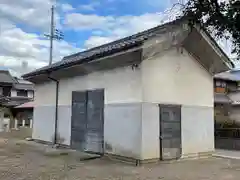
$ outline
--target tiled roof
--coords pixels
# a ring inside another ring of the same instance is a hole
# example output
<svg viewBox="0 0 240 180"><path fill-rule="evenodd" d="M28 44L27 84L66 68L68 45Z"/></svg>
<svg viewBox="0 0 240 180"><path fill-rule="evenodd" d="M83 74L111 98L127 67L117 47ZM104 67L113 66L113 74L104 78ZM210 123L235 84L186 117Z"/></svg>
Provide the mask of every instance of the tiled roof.
<svg viewBox="0 0 240 180"><path fill-rule="evenodd" d="M18 83L14 84L14 86L15 89L24 90L34 90L34 85L32 84L25 84L21 83Z"/></svg>
<svg viewBox="0 0 240 180"><path fill-rule="evenodd" d="M215 103L228 104L232 102L230 98L225 94L219 93L214 93L214 101Z"/></svg>
<svg viewBox="0 0 240 180"><path fill-rule="evenodd" d="M89 62L104 57L136 47L140 46L148 39L155 36L157 34L161 33L161 30L165 30L165 28L170 26L173 25L178 25L185 21L186 19L184 17L161 25L142 32L133 35L113 42L96 47L88 50L64 57L62 60L52 64L51 65L40 68L32 72L25 74L22 76L24 79L32 77L37 75L50 73L50 72L63 68L67 68L75 65ZM210 35L205 31L205 32L210 39L223 54L226 58L227 56ZM230 60L228 60L230 61L225 63L231 63L231 66L234 66Z"/></svg>
<svg viewBox="0 0 240 180"><path fill-rule="evenodd" d="M81 52L68 56L65 57L60 61L48 66L46 66L24 75L21 77L25 78L38 75L43 74L56 70L60 68L64 68L69 67L74 65L92 61L96 59L110 55L141 45L144 41L153 36L160 30L172 24L176 24L180 22L181 21L182 23L182 19L178 19L178 20L173 21L156 27L139 33L133 35L113 42L100 46Z"/></svg>
<svg viewBox="0 0 240 180"><path fill-rule="evenodd" d="M219 79L234 81L240 81L240 70L238 69L234 69L232 70L220 73L215 75L214 78Z"/></svg>
<svg viewBox="0 0 240 180"><path fill-rule="evenodd" d="M9 84L17 83L17 82L11 75L8 70L0 70L0 83L11 83Z"/></svg>
<svg viewBox="0 0 240 180"><path fill-rule="evenodd" d="M34 102L32 101L28 102L27 102L18 106L14 107L17 108L33 108L34 106Z"/></svg>

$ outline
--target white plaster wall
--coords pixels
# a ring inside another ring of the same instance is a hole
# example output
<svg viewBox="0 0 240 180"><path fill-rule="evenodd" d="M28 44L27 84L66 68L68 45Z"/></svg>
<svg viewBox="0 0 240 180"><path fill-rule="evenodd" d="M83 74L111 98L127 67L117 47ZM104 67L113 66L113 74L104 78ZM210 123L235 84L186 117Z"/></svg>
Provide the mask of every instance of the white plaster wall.
<svg viewBox="0 0 240 180"><path fill-rule="evenodd" d="M159 158L160 152L159 133L159 108L158 104L150 103L143 103L142 106L142 127L141 146L141 159L150 159Z"/></svg>
<svg viewBox="0 0 240 180"><path fill-rule="evenodd" d="M104 115L105 115L104 120L104 134L105 148L105 152L111 154L140 159L141 157L141 134L142 130L141 125L141 103L128 103L126 104L122 103L120 104L110 104L105 106Z"/></svg>
<svg viewBox="0 0 240 180"><path fill-rule="evenodd" d="M214 109L211 107L188 106L182 106L181 118L182 136L182 154L183 158L185 156L194 155L198 153L207 152L213 152L214 150L214 123L213 116Z"/></svg>
<svg viewBox="0 0 240 180"><path fill-rule="evenodd" d="M40 84L36 84L35 87L35 93L34 104L37 106L48 106L55 105L56 91L56 83L51 81L49 82L48 82Z"/></svg>
<svg viewBox="0 0 240 180"><path fill-rule="evenodd" d="M16 97L17 95L17 91L15 89L11 89L11 97Z"/></svg>
<svg viewBox="0 0 240 180"><path fill-rule="evenodd" d="M134 70L130 67L124 67L122 68L117 68L112 70L106 71L101 71L92 73L85 76L78 76L73 78L60 80L59 93L59 105L71 105L72 97L72 91L77 91L104 88L105 92L105 104L117 103L136 102L142 102L141 91L141 70Z"/></svg>
<svg viewBox="0 0 240 180"><path fill-rule="evenodd" d="M104 96L105 105L111 105L115 106L115 104L134 103L142 101L141 90L141 71L138 69L133 71L131 67L121 67L123 68L118 68L107 71L101 71L92 73L85 76L79 76L71 78L65 79L61 79L59 85L59 106L64 107L68 115L70 112L66 108L71 107L72 101L72 91L79 91L104 88ZM133 143L137 143L136 138L139 137L141 132L136 128L133 130L134 127L138 127L141 122L141 118L133 118L140 115L140 111L136 116L133 112L126 111L122 108L118 106L119 110L112 108L113 112L118 113L118 118L115 114L111 115L109 111L105 110L104 135L104 140L112 144L114 153L121 155L126 154L127 151L132 153L139 154L139 145ZM65 144L70 144L71 126L71 117L67 118L67 115L65 116L59 116L58 128L61 136L65 139ZM127 136L118 135L118 131L122 132L124 131ZM35 98L38 100L37 96L36 92ZM132 120L128 118L133 117ZM129 124L127 127L127 121Z"/></svg>
<svg viewBox="0 0 240 180"><path fill-rule="evenodd" d="M33 139L41 140L44 141L49 142L53 142L54 135L55 129L55 107L51 106L36 106L35 108L34 106L33 119L33 130L32 135Z"/></svg>
<svg viewBox="0 0 240 180"><path fill-rule="evenodd" d="M136 104L142 100L141 95L141 71L138 69L133 71L131 67L124 67L106 71L95 72L85 76L81 76L65 79L61 79L59 83L59 101L58 124L58 134L63 141L62 144L70 145L71 129L71 115L72 91L78 91L103 88L105 91L105 105L111 108L113 113L105 109L104 135L105 141L111 143L113 147L113 153L121 155L131 152L136 155L140 156L140 142L141 132L139 128L135 128L140 126L141 122L141 110L137 111L131 111L126 108L124 104L133 103L137 106L130 106L134 109L138 107ZM37 85L35 87L35 98L34 100L37 107L45 106L48 107L55 107L55 92L56 90L54 82L48 82L48 83ZM36 113L34 115L36 121L33 126L35 127L34 129L38 128L33 134L38 137L48 139L53 135L49 132L52 130L52 126L50 125L49 129L43 130L43 124L47 125L54 122L52 118L54 118L54 109L52 109L53 117L46 122L37 118L36 116L44 117L44 114ZM116 107L119 103L123 105L122 107ZM120 133L124 132L127 136L116 133ZM119 113L117 117L115 113ZM136 141L138 137L140 141Z"/></svg>
<svg viewBox="0 0 240 180"><path fill-rule="evenodd" d="M60 144L69 145L70 145L71 139L71 106L59 106L58 113L57 131L58 133L58 141Z"/></svg>
<svg viewBox="0 0 240 180"><path fill-rule="evenodd" d="M156 104L178 104L192 107L207 108L213 109L213 79L209 73L185 51L182 54L173 49L160 54L152 59L144 60L142 64L142 95L145 106L143 106L142 127L142 158L144 159L159 158L160 153L159 150L159 110ZM212 150L214 145L213 136L214 131L213 126L214 121L211 112L206 117L203 111L196 115L200 117L194 118L195 114L187 113L182 117L183 125L182 129L183 141L183 153L194 153L197 151L201 152L203 151ZM204 146L198 149L193 149L197 142L199 146ZM195 113L199 113L196 109ZM207 138L206 142L203 141Z"/></svg>
<svg viewBox="0 0 240 180"><path fill-rule="evenodd" d="M143 102L178 104L190 105L205 106L213 107L213 78L205 69L201 67L199 63L195 60L184 50L182 54L175 49L172 49L161 54L151 59L143 61L142 66L143 92Z"/></svg>
<svg viewBox="0 0 240 180"><path fill-rule="evenodd" d="M28 91L27 94L29 98L33 98L33 91Z"/></svg>
<svg viewBox="0 0 240 180"><path fill-rule="evenodd" d="M33 130L32 137L35 139L51 142L52 142L54 137L55 117L55 101L56 95L55 97L56 88L56 84L53 82L48 82L46 83L40 84L36 84L35 87L35 93L36 95L34 99L34 104L35 104L33 116Z"/></svg>

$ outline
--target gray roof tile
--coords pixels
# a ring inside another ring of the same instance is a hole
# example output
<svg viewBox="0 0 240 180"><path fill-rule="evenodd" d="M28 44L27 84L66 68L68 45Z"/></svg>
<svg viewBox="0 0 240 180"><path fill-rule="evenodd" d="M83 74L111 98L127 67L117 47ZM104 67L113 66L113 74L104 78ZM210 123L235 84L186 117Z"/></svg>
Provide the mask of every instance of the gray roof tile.
<svg viewBox="0 0 240 180"><path fill-rule="evenodd" d="M230 98L225 94L219 93L214 93L214 102L217 103L225 104L226 102L228 104L232 102Z"/></svg>
<svg viewBox="0 0 240 180"><path fill-rule="evenodd" d="M9 84L17 83L17 82L11 75L8 70L0 70L0 83L11 83Z"/></svg>
<svg viewBox="0 0 240 180"><path fill-rule="evenodd" d="M173 21L153 28L133 35L104 45L87 50L83 52L81 52L68 56L65 57L60 61L48 66L43 67L22 76L23 78L27 78L33 76L35 76L39 74L43 74L56 70L60 68L69 67L73 65L80 64L86 62L92 61L98 58L113 54L142 44L142 43L150 37L154 36L159 30L169 25L178 23L183 20L182 19L178 19L178 20Z"/></svg>

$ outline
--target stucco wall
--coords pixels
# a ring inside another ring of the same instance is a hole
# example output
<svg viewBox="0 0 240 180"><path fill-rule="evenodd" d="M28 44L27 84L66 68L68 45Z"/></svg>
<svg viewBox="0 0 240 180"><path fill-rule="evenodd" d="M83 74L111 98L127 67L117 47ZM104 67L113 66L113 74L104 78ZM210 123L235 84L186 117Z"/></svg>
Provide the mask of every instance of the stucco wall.
<svg viewBox="0 0 240 180"><path fill-rule="evenodd" d="M214 151L214 128L213 115L214 111L213 107L187 106L182 106L182 110L181 114L182 124L181 123L182 129L182 155L185 156L193 155L198 153L205 152L210 152Z"/></svg>
<svg viewBox="0 0 240 180"><path fill-rule="evenodd" d="M154 103L143 103L142 106L142 127L141 146L142 151L141 154L141 159L152 159L159 158L160 153L159 134L160 130L159 132L159 108L158 104Z"/></svg>
<svg viewBox="0 0 240 180"><path fill-rule="evenodd" d="M180 104L198 106L206 106L213 107L213 79L209 73L195 60L184 50L182 54L176 49L172 49L153 58L143 61L142 65L143 91L143 102L150 102L174 104Z"/></svg>
<svg viewBox="0 0 240 180"><path fill-rule="evenodd" d="M141 134L142 130L141 123L141 103L119 103L117 104L109 104L105 106L104 130L105 148L105 152L111 154L134 158L139 159L141 158Z"/></svg>
<svg viewBox="0 0 240 180"><path fill-rule="evenodd" d="M71 115L72 91L79 91L103 88L105 92L104 128L104 139L107 145L106 152L124 156L135 157L135 158L140 157L141 121L141 105L140 103L142 99L141 94L141 71L138 69L134 70L130 67L124 67L102 72L96 72L83 76L66 79L61 79L59 83L59 100L58 123L58 135L61 144L70 145L71 129ZM34 116L34 122L37 121L34 127L38 126L38 130L33 133L35 137L42 139L50 139L54 130L49 131L42 128L46 126L50 123L55 124L52 120L44 121L44 119L50 119L45 116L42 106L51 106L54 114L55 98L55 83L44 83L46 84L36 85L35 99L36 105ZM42 114L37 112L42 111Z"/></svg>
<svg viewBox="0 0 240 180"><path fill-rule="evenodd" d="M56 83L51 81L49 82L48 82L40 84L36 84L35 87L35 93L34 104L37 106L51 106L55 105L56 97Z"/></svg>
<svg viewBox="0 0 240 180"><path fill-rule="evenodd" d="M159 149L159 108L156 104L176 104L183 105L182 120L183 125L182 130L182 142L183 154L189 154L199 152L212 151L214 143L213 138L214 129L213 128L214 123L213 116L213 79L209 73L195 60L185 51L181 53L175 49L173 49L152 58L142 62L142 78L143 90L142 90L144 106L143 107L142 125L143 129L142 140L142 158L145 159L159 158L160 154ZM195 145L202 148L194 149ZM188 111L183 107L189 107Z"/></svg>
<svg viewBox="0 0 240 180"><path fill-rule="evenodd" d="M37 106L34 108L33 119L33 130L32 135L33 139L41 140L44 141L49 142L53 142L54 138L55 116L55 110L54 106Z"/></svg>
<svg viewBox="0 0 240 180"><path fill-rule="evenodd" d="M55 95L56 88L56 84L53 82L46 82L48 83L40 84L36 84L35 87L36 87L35 92L34 104L35 104L33 116L33 130L32 137L35 139L51 142L52 142L54 137L55 117L55 103L56 93Z"/></svg>
<svg viewBox="0 0 240 180"><path fill-rule="evenodd" d="M83 76L60 80L59 85L58 135L62 144L70 145L71 127L71 111L72 91L78 91L103 88L105 90L104 131L104 136L106 152L124 156L146 159L159 158L159 111L158 104L180 104L184 107L189 107L183 110L183 130L182 134L183 138L183 153L196 153L196 151L211 151L213 146L212 140L213 128L213 117L211 113L213 106L213 80L210 74L203 68L184 50L182 55L176 48L156 56L150 59L144 60L140 66L134 70L130 67L119 68L103 72L96 72ZM34 111L34 129L33 136L45 140L51 140L53 131L55 104L55 82L36 85L35 99L36 107ZM192 148L196 142L204 147L197 150ZM198 127L190 127L196 124L200 125L206 131L196 130ZM190 145L186 139L191 133L193 132ZM207 135L211 136L209 140L203 141ZM49 106L48 110L44 109L45 106ZM202 108L209 109L203 112ZM51 111L53 116L47 114ZM196 113L196 118L192 115Z"/></svg>
<svg viewBox="0 0 240 180"><path fill-rule="evenodd" d="M93 89L104 88L105 92L104 97L105 95L105 104L118 103L122 103L141 102L142 99L141 94L141 70L134 70L130 67L126 67L122 68L117 68L112 70L106 71L101 71L92 73L85 76L79 76L69 79L64 79L60 80L59 97L59 105L71 105L72 97L71 91L79 91L89 89Z"/></svg>

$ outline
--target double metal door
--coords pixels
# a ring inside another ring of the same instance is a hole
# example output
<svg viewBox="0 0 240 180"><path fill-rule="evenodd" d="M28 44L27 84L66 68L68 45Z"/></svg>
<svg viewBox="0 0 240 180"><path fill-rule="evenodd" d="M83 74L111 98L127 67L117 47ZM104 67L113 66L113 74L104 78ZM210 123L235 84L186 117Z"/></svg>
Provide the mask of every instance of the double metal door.
<svg viewBox="0 0 240 180"><path fill-rule="evenodd" d="M104 123L103 115L104 109L104 90L93 90L89 91L80 92L76 91L72 92L72 114L71 137L71 148L76 149L83 151L91 152L96 153L103 153L103 149L104 137L103 139Z"/></svg>

